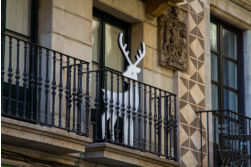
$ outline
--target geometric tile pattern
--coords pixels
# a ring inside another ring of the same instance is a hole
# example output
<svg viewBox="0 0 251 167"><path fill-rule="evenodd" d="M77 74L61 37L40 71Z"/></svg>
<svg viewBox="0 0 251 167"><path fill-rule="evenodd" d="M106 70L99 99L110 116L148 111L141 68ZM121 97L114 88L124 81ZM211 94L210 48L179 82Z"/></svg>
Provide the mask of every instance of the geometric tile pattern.
<svg viewBox="0 0 251 167"><path fill-rule="evenodd" d="M181 166L188 167L195 167L201 165L201 156L200 152L201 146L200 141L201 143L200 121L198 117L195 112L199 110L205 110L205 82L204 45L205 28L204 5L201 0L184 0L186 1L177 6L186 11L187 15L187 25L188 47L188 68L186 73L181 73L178 81L179 113L180 123L179 127L181 162L180 160ZM203 166L207 163L206 152L206 139L205 122L203 122L202 142L203 154Z"/></svg>

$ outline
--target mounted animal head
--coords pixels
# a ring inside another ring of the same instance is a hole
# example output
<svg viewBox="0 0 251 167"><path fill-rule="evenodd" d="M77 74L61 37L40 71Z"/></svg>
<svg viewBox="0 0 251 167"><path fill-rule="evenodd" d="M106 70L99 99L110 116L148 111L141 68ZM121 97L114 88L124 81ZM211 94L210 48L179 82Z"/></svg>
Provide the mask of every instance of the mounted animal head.
<svg viewBox="0 0 251 167"><path fill-rule="evenodd" d="M145 55L145 44L143 41L141 44L142 50L137 50L137 53L139 53L135 56L137 60L133 63L131 61L129 57L129 51L126 50L127 44L123 44L122 40L123 36L123 33L120 33L119 36L118 40L119 46L129 65L128 66L126 70L123 74L123 76L125 76L132 79L137 80L137 76L141 71L141 69L137 67L137 66L141 60L142 60Z"/></svg>

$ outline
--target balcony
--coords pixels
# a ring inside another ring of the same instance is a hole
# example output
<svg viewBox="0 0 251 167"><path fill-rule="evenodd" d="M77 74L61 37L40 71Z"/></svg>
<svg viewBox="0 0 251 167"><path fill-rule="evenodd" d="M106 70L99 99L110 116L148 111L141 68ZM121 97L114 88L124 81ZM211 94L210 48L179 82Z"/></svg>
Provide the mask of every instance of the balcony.
<svg viewBox="0 0 251 167"><path fill-rule="evenodd" d="M205 125L200 121L200 127L201 131L206 130L208 135L206 140L207 144L207 148L205 149L202 148L202 135L201 138L201 158L207 151L208 159L208 165L216 167L224 166L250 166L251 162L251 118L229 110L214 110L210 111L201 111L197 112L197 113L201 119L199 120L205 120Z"/></svg>
<svg viewBox="0 0 251 167"><path fill-rule="evenodd" d="M62 153L62 148L64 153L85 152L85 159L89 161L96 161L102 159L105 164L114 164L118 163L128 166L133 164L126 159L120 158L111 155L107 156L112 150L117 152L120 156L129 155L135 166L139 163L138 159L147 159L163 166L177 166L178 155L177 154L177 126L176 95L166 91L144 83L125 77L120 73L108 68L90 71L88 62L33 43L28 42L12 35L2 34L2 50L1 57L2 63L1 67L2 97L1 111L2 115L2 126L8 129L2 133L4 143L11 144L16 144L20 146L25 146L30 144L30 148L48 149L57 153ZM21 143L20 136L7 133L14 127L16 128L21 125L26 134L33 130L40 135L46 135L51 137L49 142L39 139L39 145L37 141L30 142L29 135L23 135ZM63 145L59 140L64 137L66 142L71 142L71 146L65 149Z"/></svg>

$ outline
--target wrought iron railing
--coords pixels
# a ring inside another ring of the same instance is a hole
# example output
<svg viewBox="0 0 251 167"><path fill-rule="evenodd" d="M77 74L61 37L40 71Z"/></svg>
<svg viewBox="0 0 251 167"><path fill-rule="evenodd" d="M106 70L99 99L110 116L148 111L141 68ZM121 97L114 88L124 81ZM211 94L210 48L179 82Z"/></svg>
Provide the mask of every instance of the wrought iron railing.
<svg viewBox="0 0 251 167"><path fill-rule="evenodd" d="M89 89L84 85L88 85L88 78L85 78L81 75L83 70L88 71L89 65L87 62L39 45L35 44L14 36L2 33L2 41L1 45L2 49L1 56L1 82L2 96L1 112L3 116L5 116L38 124L61 128L65 129L69 131L73 131L79 134L88 136L88 103ZM86 110L81 109L86 105Z"/></svg>
<svg viewBox="0 0 251 167"><path fill-rule="evenodd" d="M200 124L201 134L203 134L204 129L207 135L206 136L207 150L203 149L203 135L201 135L201 158L207 153L208 166L221 167L251 167L251 118L230 110L212 110L210 111L198 111L197 113L200 119Z"/></svg>
<svg viewBox="0 0 251 167"><path fill-rule="evenodd" d="M126 77L119 73L109 69L99 70L91 71L90 75L93 80L91 99L95 103L91 104L92 111L92 119L95 123L94 132L94 138L95 142L101 142L103 141L134 148L143 151L154 153L160 156L164 156L168 159L177 160L177 130L176 95L155 87Z"/></svg>
<svg viewBox="0 0 251 167"><path fill-rule="evenodd" d="M27 42L26 40L10 35L2 33L1 74L1 79L2 99L1 110L2 116L20 120L43 126L55 127L75 132L79 135L93 137L94 142L108 142L134 149L146 152L150 152L168 159L177 160L177 126L176 95L166 91L144 83L125 77L120 73L107 69L93 71L89 71L89 63L79 59L33 43ZM90 131L92 125L95 127Z"/></svg>

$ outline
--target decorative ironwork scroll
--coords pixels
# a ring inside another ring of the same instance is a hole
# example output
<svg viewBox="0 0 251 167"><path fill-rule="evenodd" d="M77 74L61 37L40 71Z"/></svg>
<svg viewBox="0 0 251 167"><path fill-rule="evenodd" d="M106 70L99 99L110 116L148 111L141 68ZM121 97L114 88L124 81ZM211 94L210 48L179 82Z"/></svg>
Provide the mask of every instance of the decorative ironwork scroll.
<svg viewBox="0 0 251 167"><path fill-rule="evenodd" d="M159 56L158 60L160 65L166 67L176 70L178 70L185 71L187 66L187 50L186 23L185 25L186 19L186 13L180 9L176 7L169 7L167 11L158 18L158 24L159 28L158 33L158 40Z"/></svg>

